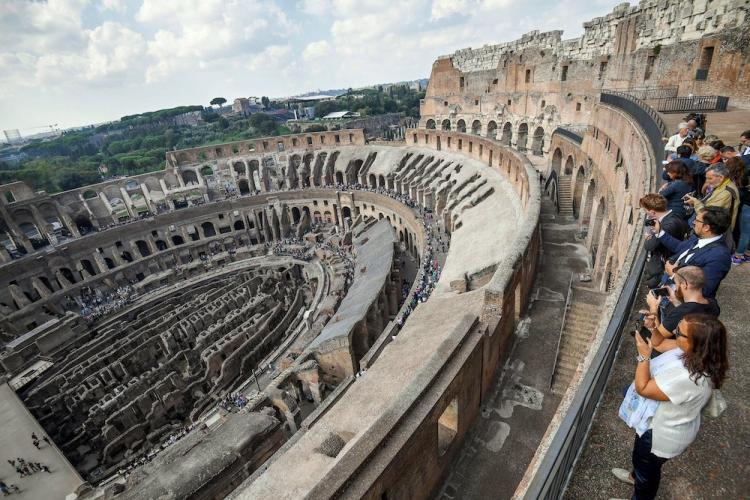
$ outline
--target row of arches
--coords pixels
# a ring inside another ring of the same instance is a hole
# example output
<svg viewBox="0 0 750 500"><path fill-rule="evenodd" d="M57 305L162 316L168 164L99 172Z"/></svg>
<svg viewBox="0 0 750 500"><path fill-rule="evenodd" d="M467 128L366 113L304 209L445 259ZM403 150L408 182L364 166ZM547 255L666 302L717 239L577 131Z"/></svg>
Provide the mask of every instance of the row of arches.
<svg viewBox="0 0 750 500"><path fill-rule="evenodd" d="M525 151L530 148L531 152L535 154L542 155L544 151L545 139L545 132L543 127L539 126L534 129L533 133L529 138L529 125L524 122L519 124L515 133L516 137L515 146L520 151ZM506 122L500 132L501 136L498 136L498 124L493 120L489 121L484 129L480 120L476 119L471 122L470 132L474 135L483 136L495 140L499 140L503 145L508 146L512 145L514 133L512 122ZM440 130L447 131L455 130L461 133L467 133L467 122L463 119L459 119L453 123L448 119L443 119L440 124ZM426 128L433 130L437 128L437 122L433 119L428 119L426 123ZM528 140L531 139L530 145Z"/></svg>

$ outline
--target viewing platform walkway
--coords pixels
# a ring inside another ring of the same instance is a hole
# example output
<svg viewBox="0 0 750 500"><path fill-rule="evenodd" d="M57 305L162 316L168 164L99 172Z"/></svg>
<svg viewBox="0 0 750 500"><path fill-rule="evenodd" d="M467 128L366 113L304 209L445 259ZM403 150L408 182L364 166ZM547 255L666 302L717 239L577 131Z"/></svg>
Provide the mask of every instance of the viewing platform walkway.
<svg viewBox="0 0 750 500"><path fill-rule="evenodd" d="M662 469L662 479L657 498L688 500L749 498L750 490L750 466L747 459L750 446L750 395L747 382L750 377L750 339L747 334L750 323L750 310L748 299L748 284L750 280L750 263L734 267L721 284L717 298L721 308L721 319L728 329L730 370L722 391L728 403L727 409L718 419L704 418L696 441L681 455L668 461ZM631 336L623 333L620 349L606 390L590 431L587 442L574 471L565 495L566 499L589 499L630 498L632 487L617 480L609 472L614 467L630 468L634 433L618 418L618 410L622 400L622 388L632 381L635 371L636 350ZM645 289L643 285L631 313L631 325L639 309L645 306Z"/></svg>

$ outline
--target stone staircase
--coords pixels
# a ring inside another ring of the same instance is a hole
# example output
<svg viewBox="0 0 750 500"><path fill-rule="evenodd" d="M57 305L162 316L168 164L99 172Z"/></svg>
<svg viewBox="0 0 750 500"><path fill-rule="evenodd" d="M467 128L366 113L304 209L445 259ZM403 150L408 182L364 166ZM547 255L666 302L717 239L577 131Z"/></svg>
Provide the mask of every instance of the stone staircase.
<svg viewBox="0 0 750 500"><path fill-rule="evenodd" d="M591 291L573 288L571 292L572 296L563 327L559 345L559 349L552 378L552 392L561 397L566 390L581 361L585 358L589 350L591 341L596 333L596 328L600 320L604 295Z"/></svg>
<svg viewBox="0 0 750 500"><path fill-rule="evenodd" d="M573 210L572 176L568 175L558 177L558 188L559 216L568 216L572 217L574 215Z"/></svg>

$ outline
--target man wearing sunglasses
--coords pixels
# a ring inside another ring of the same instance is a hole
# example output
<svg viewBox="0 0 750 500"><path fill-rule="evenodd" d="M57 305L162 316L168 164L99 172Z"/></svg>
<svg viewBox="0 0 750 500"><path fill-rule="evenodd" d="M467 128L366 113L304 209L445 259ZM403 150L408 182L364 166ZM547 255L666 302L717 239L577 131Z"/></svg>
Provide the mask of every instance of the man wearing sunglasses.
<svg viewBox="0 0 750 500"><path fill-rule="evenodd" d="M697 214L693 231L695 233L685 241L681 241L663 231L657 220L654 227L655 237L674 254L665 265L665 283L671 280L674 271L689 265L701 268L704 273L705 282L703 288L703 296L707 298L714 298L721 282L731 268L731 253L724 239L724 235L731 225L731 218L728 210L718 207L708 206Z"/></svg>

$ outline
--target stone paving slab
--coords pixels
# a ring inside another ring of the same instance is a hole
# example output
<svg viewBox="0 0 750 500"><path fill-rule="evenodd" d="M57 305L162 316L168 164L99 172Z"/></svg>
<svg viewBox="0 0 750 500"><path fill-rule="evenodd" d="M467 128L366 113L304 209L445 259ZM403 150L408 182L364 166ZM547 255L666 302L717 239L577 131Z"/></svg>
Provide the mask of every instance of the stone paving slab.
<svg viewBox="0 0 750 500"><path fill-rule="evenodd" d="M32 445L31 434L35 433L40 438L45 435L43 429L23 405L21 401L7 383L1 383L0 388L0 421L2 428L0 435L0 479L7 484L14 484L21 490L21 494L13 494L10 498L21 500L62 500L84 482L55 445L50 446L42 441L38 450ZM18 458L47 465L52 473L37 472L30 476L21 478L7 461Z"/></svg>
<svg viewBox="0 0 750 500"><path fill-rule="evenodd" d="M658 499L690 500L750 498L750 393L747 382L750 377L750 338L748 332L750 313L748 294L750 287L750 263L732 269L721 285L717 297L722 310L720 318L728 328L730 371L722 391L729 403L725 413L717 419L703 419L697 439L683 454L670 460L664 465ZM606 392L594 421L587 443L571 479L565 498L572 500L585 499L629 498L632 488L615 480L609 472L612 467L629 468L634 435L616 415L622 399L622 388L631 382L634 375L636 351L631 336L625 335ZM634 307L633 321L638 309L644 307L644 288Z"/></svg>

